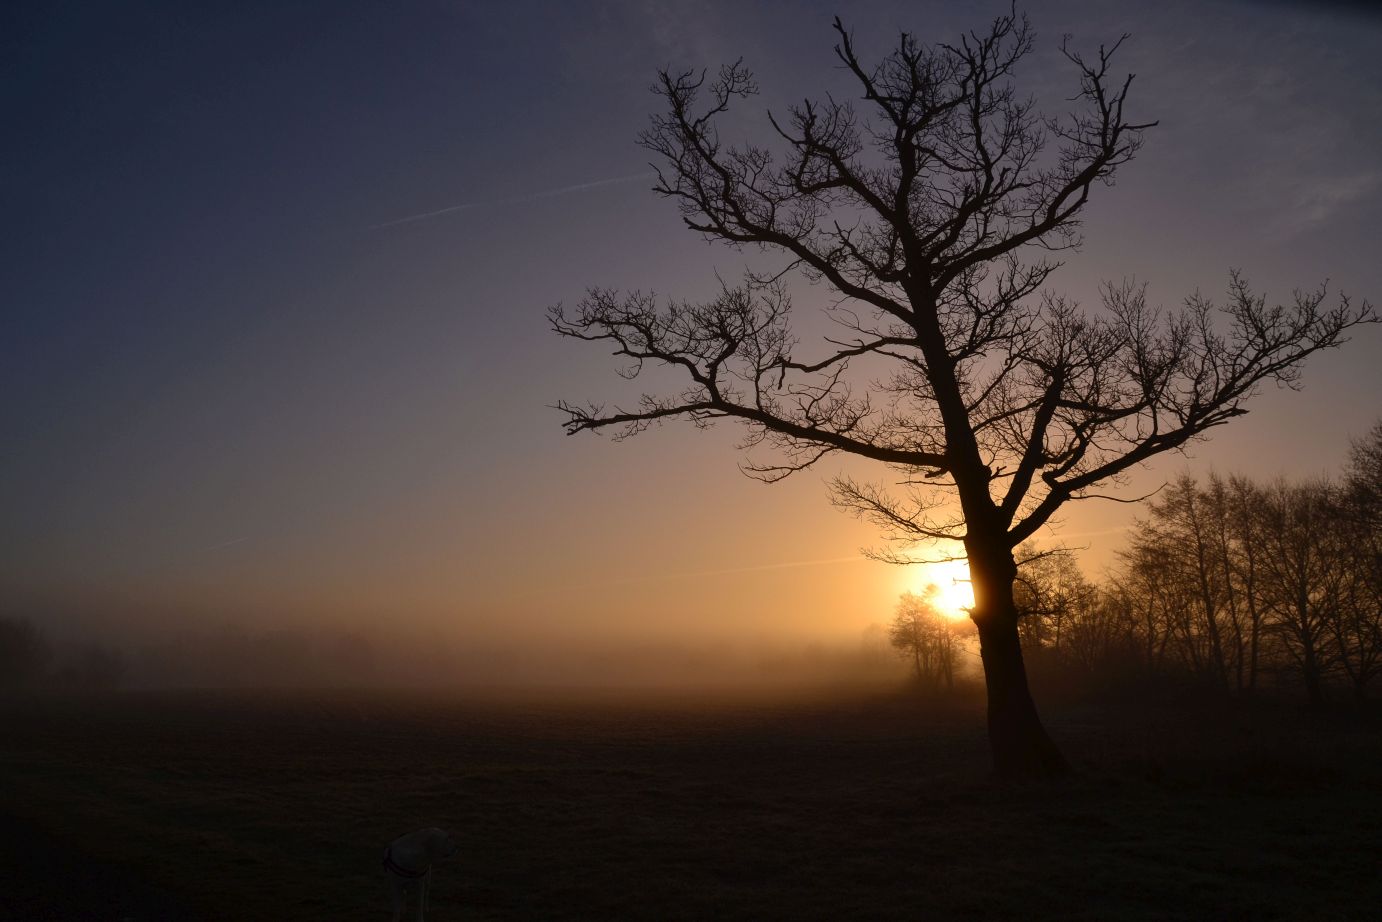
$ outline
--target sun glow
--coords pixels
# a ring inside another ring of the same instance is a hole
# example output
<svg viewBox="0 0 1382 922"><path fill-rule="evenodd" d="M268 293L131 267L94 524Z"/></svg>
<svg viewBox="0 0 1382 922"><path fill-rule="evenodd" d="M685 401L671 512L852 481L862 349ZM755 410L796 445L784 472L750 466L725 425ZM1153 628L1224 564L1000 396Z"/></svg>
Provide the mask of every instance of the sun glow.
<svg viewBox="0 0 1382 922"><path fill-rule="evenodd" d="M914 592L930 599L940 613L955 620L967 618L974 605L974 599L968 564L965 559L920 564L918 568L919 572L911 577Z"/></svg>

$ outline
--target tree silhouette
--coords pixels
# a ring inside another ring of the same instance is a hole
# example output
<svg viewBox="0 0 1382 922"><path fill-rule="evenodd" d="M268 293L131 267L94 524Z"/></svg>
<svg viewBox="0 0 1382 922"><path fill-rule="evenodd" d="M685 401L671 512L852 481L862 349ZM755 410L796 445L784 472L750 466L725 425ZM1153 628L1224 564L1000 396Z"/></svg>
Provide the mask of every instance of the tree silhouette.
<svg viewBox="0 0 1382 922"><path fill-rule="evenodd" d="M776 252L788 259L779 273L749 273L706 303L660 303L652 294L594 289L573 309L552 308L551 327L561 335L610 344L631 378L650 362L683 373L687 385L673 394L646 394L631 408L559 403L568 433L611 428L625 437L673 416L705 425L723 417L746 424L749 444L779 450L775 462L745 469L772 482L840 451L884 463L902 472L904 496L844 477L834 481L835 500L908 539L962 542L973 579L994 765L1003 776L1054 774L1066 769L1031 700L1019 641L1013 552L1069 501L1090 497L1092 488L1245 412L1242 404L1264 380L1296 386L1301 360L1316 350L1339 345L1349 327L1375 319L1368 304L1326 306L1325 290L1297 294L1290 306L1270 306L1235 272L1222 308L1197 295L1172 314L1149 307L1143 287L1130 283L1104 285L1102 310L1092 314L1042 287L1061 264L1055 255L1078 246L1080 215L1094 188L1108 184L1140 148L1148 124L1124 116L1132 78L1110 74L1119 41L1087 57L1061 44L1078 82L1073 113L1048 119L1013 87L1014 68L1034 45L1029 22L1014 12L949 44L924 45L905 31L878 64L865 64L838 18L836 56L859 86L861 107L829 97L768 117L777 147L726 144L715 125L732 104L757 92L752 74L739 62L722 68L715 79L696 71L662 71L656 89L666 104L640 139L661 161L655 191L677 202L686 226L712 240ZM834 291L827 314L838 332L805 349L793 329L785 275L794 270Z"/></svg>
<svg viewBox="0 0 1382 922"><path fill-rule="evenodd" d="M1020 562L1014 586L1015 601L1019 614L1019 633L1025 648L1049 648L1059 653L1069 624L1077 613L1092 606L1095 587L1084 578L1071 551L1062 547L1044 552L1029 544L1018 548Z"/></svg>
<svg viewBox="0 0 1382 922"><path fill-rule="evenodd" d="M963 631L962 624L938 611L933 601L937 590L933 584L924 595L905 593L900 597L894 619L889 628L889 642L896 652L912 665L915 678L930 691L953 690L957 656L961 651Z"/></svg>
<svg viewBox="0 0 1382 922"><path fill-rule="evenodd" d="M1355 697L1360 701L1366 697L1369 684L1382 674L1382 426L1381 422L1374 425L1367 437L1353 443L1343 483L1333 496L1336 527L1328 531L1335 544L1334 550L1343 560L1340 570L1343 575L1330 608L1330 626L1343 669L1353 686Z"/></svg>

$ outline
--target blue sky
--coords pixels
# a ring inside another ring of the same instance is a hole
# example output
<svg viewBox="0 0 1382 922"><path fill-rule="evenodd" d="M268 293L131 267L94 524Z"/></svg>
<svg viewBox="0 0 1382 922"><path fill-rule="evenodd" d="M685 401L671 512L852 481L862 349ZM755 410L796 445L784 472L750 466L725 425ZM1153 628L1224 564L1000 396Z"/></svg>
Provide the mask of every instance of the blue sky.
<svg viewBox="0 0 1382 922"><path fill-rule="evenodd" d="M736 112L727 129L762 138L762 107L848 87L832 61L829 5L654 3L599 4L7 4L0 16L0 191L8 218L1 233L0 422L0 591L28 610L181 611L189 618L402 617L501 631L521 623L649 628L651 607L668 629L840 631L883 618L907 578L850 557L873 536L829 507L817 473L768 489L739 476L733 430L662 429L625 444L562 437L551 402L620 394L606 357L548 334L542 311L597 284L698 297L746 257L699 241L636 175L648 168L635 139L657 102L647 90L659 65L713 66L743 56L764 85L761 104ZM1321 283L1376 301L1382 294L1382 20L1355 5L1224 3L1039 3L1026 8L1040 36L1021 83L1056 108L1072 83L1055 50L1062 32L1087 45L1133 33L1120 64L1138 73L1133 97L1143 117L1162 120L1139 157L1089 208L1084 249L1050 284L1089 300L1101 278L1148 280L1153 299L1172 305L1196 289L1220 293L1233 266L1276 299ZM1134 478L1130 491L1187 469L1301 476L1331 471L1382 409L1382 339L1375 328L1307 366L1303 393L1263 393L1252 413L1185 458L1164 459ZM898 26L941 40L1004 9L1000 4L852 4L846 15L866 52L884 50ZM1110 561L1127 508L1072 510L1065 531L1090 535L1090 568ZM802 310L824 296L802 285Z"/></svg>

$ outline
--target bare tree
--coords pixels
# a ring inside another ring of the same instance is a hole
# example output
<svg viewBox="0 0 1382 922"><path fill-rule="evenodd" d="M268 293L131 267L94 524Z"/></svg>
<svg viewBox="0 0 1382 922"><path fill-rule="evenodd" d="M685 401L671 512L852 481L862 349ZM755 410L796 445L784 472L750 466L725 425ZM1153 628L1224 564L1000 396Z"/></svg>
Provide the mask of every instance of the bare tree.
<svg viewBox="0 0 1382 922"><path fill-rule="evenodd" d="M1080 570L1072 552L1065 547L1042 551L1030 543L1018 549L1019 564L1014 586L1015 600L1019 613L1019 631L1025 650L1044 648L1059 656L1070 623L1095 604L1096 587L1088 581Z"/></svg>
<svg viewBox="0 0 1382 922"><path fill-rule="evenodd" d="M1279 482L1260 492L1264 600L1275 635L1302 678L1311 704L1317 706L1324 704L1324 681L1337 653L1329 627L1334 600L1329 589L1337 583L1337 572L1342 563L1324 541L1330 529L1330 483L1321 481L1298 484Z"/></svg>
<svg viewBox="0 0 1382 922"><path fill-rule="evenodd" d="M610 429L627 436L668 418L741 421L749 444L779 450L776 460L747 470L771 482L840 452L872 459L900 471L906 496L841 477L835 484L837 501L911 539L961 542L972 573L988 696L989 735L996 769L1003 776L1058 774L1068 766L1042 725L1030 695L1018 636L1013 549L1036 534L1066 502L1091 496L1093 488L1244 413L1243 403L1264 380L1295 386L1304 357L1342 342L1349 327L1374 319L1368 304L1327 306L1325 290L1297 295L1289 306L1270 306L1235 272L1222 309L1196 295L1174 314L1148 306L1144 288L1131 283L1105 285L1102 310L1092 315L1043 286L1079 242L1080 215L1090 196L1136 154L1149 127L1124 114L1133 76L1117 77L1110 68L1121 39L1087 56L1062 43L1077 84L1071 114L1048 119L1012 85L1014 69L1034 45L1027 19L1012 12L950 44L925 45L906 32L879 62L867 64L838 18L835 55L857 84L860 105L828 96L768 117L776 146L734 146L721 139L716 122L733 104L757 92L753 76L740 62L724 67L713 80L698 71L662 71L655 89L667 106L640 139L661 161L655 191L677 202L686 226L710 239L785 255L781 273L750 273L705 303L659 303L651 294L593 290L574 309L552 308L551 325L561 335L610 344L629 378L651 363L684 374L684 389L645 396L631 408L560 403L568 432ZM794 270L834 291L826 313L839 331L806 349L793 331L785 273Z"/></svg>
<svg viewBox="0 0 1382 922"><path fill-rule="evenodd" d="M1213 492L1201 488L1192 478L1185 474L1171 484L1162 496L1148 503L1149 519L1139 522L1133 548L1152 549L1168 566L1161 579L1172 580L1179 589L1179 603L1173 607L1175 628L1193 671L1212 684L1227 689L1236 650L1233 646L1232 621L1228 612L1229 582L1224 573L1227 547L1219 541L1226 515L1225 507L1215 502Z"/></svg>
<svg viewBox="0 0 1382 922"><path fill-rule="evenodd" d="M1333 497L1334 527L1327 530L1326 538L1338 560L1337 577L1331 588L1328 622L1343 671L1352 685L1355 698L1360 701L1366 698L1369 686L1382 672L1382 423L1377 423L1365 439L1354 442L1342 484Z"/></svg>
<svg viewBox="0 0 1382 922"><path fill-rule="evenodd" d="M1251 694L1256 691L1262 650L1262 639L1265 617L1261 596L1260 575L1262 568L1260 560L1264 542L1259 533L1261 522L1257 514L1259 490L1250 480L1240 476L1231 476L1226 487L1230 530L1234 549L1231 566L1237 588L1234 594L1238 622L1246 621L1247 628L1246 647L1241 658L1246 661L1246 677L1238 686Z"/></svg>
<svg viewBox="0 0 1382 922"><path fill-rule="evenodd" d="M1119 592L1131 605L1144 647L1145 664L1153 673L1174 665L1192 674L1202 676L1209 672L1208 641L1204 633L1194 578L1185 570L1185 557L1174 544L1176 538L1167 531L1143 528L1135 537L1130 548L1121 554L1126 570L1118 581Z"/></svg>
<svg viewBox="0 0 1382 922"><path fill-rule="evenodd" d="M1126 684L1132 679L1145 677L1145 670L1139 670L1142 646L1134 616L1124 597L1117 590L1110 592L1094 588L1087 605L1074 609L1064 632L1061 654L1062 663L1087 679L1096 679L1105 684Z"/></svg>
<svg viewBox="0 0 1382 922"><path fill-rule="evenodd" d="M1153 548L1135 544L1133 548L1121 553L1124 564L1123 572L1112 574L1106 594L1124 611L1126 624L1138 653L1137 659L1144 673L1158 672L1165 662L1174 630L1174 620L1170 613L1178 591L1170 577L1171 573L1168 557Z"/></svg>
<svg viewBox="0 0 1382 922"><path fill-rule="evenodd" d="M948 617L938 610L933 601L937 587L932 586L924 596L906 592L901 596L894 619L889 630L889 641L895 650L912 664L916 678L931 690L953 690L957 657L961 649L965 623Z"/></svg>
<svg viewBox="0 0 1382 922"><path fill-rule="evenodd" d="M1256 686L1265 616L1263 590L1264 519L1262 509L1267 500L1261 488L1241 477L1224 478L1211 474L1204 486L1186 474L1174 481L1162 495L1147 504L1148 518L1140 520L1131 547L1122 555L1126 565L1123 584L1136 584L1141 599L1134 607L1140 610L1149 604L1167 633L1171 650L1188 670L1213 685L1250 693Z"/></svg>

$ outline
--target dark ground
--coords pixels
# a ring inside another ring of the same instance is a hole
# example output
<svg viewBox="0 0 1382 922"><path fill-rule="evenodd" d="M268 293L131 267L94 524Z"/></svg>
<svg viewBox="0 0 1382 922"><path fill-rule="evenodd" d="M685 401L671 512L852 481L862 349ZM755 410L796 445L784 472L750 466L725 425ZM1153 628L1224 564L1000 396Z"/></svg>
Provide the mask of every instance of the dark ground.
<svg viewBox="0 0 1382 922"><path fill-rule="evenodd" d="M858 693L791 702L685 693L536 694L511 697L365 693L205 693L125 693L108 700L48 698L0 701L0 919L182 920L386 919L388 899L378 863L383 843L412 827L440 825L453 830L462 854L437 868L430 918L441 919L1369 919L1382 918L1382 732L1377 721L1341 714L1319 718L1288 707L1048 708L1048 721L1081 773L1057 786L1005 787L988 782L981 707L974 703L927 705L907 696Z"/></svg>

